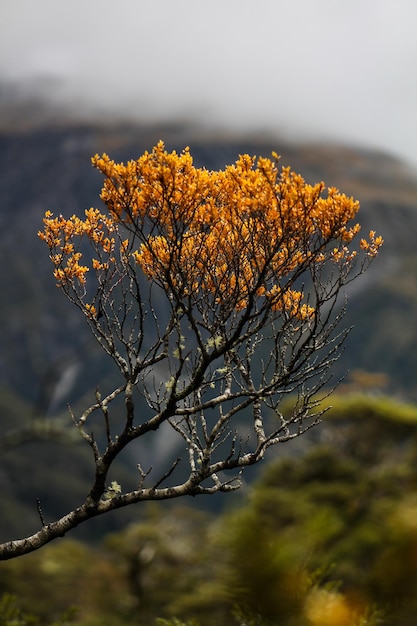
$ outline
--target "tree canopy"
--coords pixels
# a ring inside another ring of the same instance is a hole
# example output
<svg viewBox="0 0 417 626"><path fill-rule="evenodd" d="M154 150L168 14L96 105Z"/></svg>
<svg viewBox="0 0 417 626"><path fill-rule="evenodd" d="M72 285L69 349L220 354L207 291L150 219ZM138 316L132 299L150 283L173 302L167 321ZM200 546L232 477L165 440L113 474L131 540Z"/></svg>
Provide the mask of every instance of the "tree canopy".
<svg viewBox="0 0 417 626"><path fill-rule="evenodd" d="M107 155L93 157L92 164L105 176L101 197L106 209L88 208L82 216L55 216L48 209L40 236L49 248L55 280L69 300L79 308L97 341L117 366L121 379L108 394L97 387L94 402L78 415L70 409L73 422L91 448L96 468L91 487L84 503L59 520L46 525L40 515L42 528L30 537L0 545L0 558L10 558L37 548L88 519L136 502L238 489L240 470L261 460L269 447L295 438L317 423L324 409L317 398L318 391L328 388L332 367L348 331L341 326L345 303L338 304L345 286L365 271L383 243L373 230L363 239L355 219L360 203L321 182L312 186L288 167L279 168L279 158L240 156L235 163L218 172L195 167L188 148L180 154L167 151L161 141L152 151L125 164L112 161ZM160 429L168 426L184 450L167 469L143 466L138 458L138 489L126 492L111 476L112 463L130 443ZM280 412L281 399L297 392L291 415ZM124 399L124 418L120 417L119 397ZM96 415L101 415L101 433L97 432Z"/></svg>

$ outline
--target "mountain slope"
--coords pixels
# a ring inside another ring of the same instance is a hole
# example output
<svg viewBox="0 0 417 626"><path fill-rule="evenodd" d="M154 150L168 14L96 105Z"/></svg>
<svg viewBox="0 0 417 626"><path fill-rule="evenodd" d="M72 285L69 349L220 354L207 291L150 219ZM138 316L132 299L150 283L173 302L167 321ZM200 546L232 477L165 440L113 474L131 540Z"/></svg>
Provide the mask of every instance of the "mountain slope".
<svg viewBox="0 0 417 626"><path fill-rule="evenodd" d="M100 176L90 165L90 156L96 152L106 151L115 159L135 158L162 137L169 147L180 149L189 144L196 163L211 168L221 167L235 159L239 153L269 154L274 149L282 153L282 162L303 174L308 181L322 180L359 199L362 205L359 215L365 233L372 227L385 238L385 244L380 256L366 275L353 284L347 322L356 326L340 367L385 372L392 382L392 387L411 397L417 397L417 384L412 375L416 371L417 335L416 237L417 229L417 174L386 155L333 146L287 146L276 139L225 137L194 132L181 127L153 128L126 126L66 125L0 133L0 251L4 262L0 275L1 305L0 374L3 385L10 386L30 402L44 404L61 377L72 367L74 380L85 379L84 389L77 389L75 396L97 382L87 373L93 369L101 376L107 376L107 369L80 316L55 287L47 252L35 234L41 226L44 210L48 209L68 215L90 206L99 206Z"/></svg>
<svg viewBox="0 0 417 626"><path fill-rule="evenodd" d="M83 404L92 398L97 385L104 389L112 384L117 373L90 335L82 317L55 286L47 250L37 236L45 209L69 216L91 206L100 206L101 175L90 167L90 157L97 152L106 152L117 161L136 158L160 139L165 140L167 147L181 150L188 144L196 164L212 169L222 167L242 153L269 155L273 149L282 155L282 163L301 173L309 182L323 181L362 201L359 218L365 233L373 228L385 238L385 245L371 269L354 283L350 292L346 324L354 326L341 359L335 367L335 377L340 377L347 369L354 370L354 381L372 380L387 393L417 400L417 173L387 155L339 146L288 145L277 138L231 136L174 125L156 128L123 124L114 125L84 124L55 120L53 124L19 124L9 127L0 121L0 293L0 415L4 432L40 416L53 421L58 417L69 421L65 406ZM26 445L5 458L0 469L5 514L0 533L7 538L13 528L29 533L39 523L34 499L39 496L45 503L46 514L53 515L66 511L84 492L90 466L88 455L79 457L77 452L43 444ZM167 451L156 441L139 454L151 465L153 455L163 455ZM137 467L130 457L118 468L125 486L134 478L126 469L127 465ZM53 485L46 480L51 466L55 468ZM75 467L81 470L80 480L72 474ZM368 379L361 371L369 372Z"/></svg>

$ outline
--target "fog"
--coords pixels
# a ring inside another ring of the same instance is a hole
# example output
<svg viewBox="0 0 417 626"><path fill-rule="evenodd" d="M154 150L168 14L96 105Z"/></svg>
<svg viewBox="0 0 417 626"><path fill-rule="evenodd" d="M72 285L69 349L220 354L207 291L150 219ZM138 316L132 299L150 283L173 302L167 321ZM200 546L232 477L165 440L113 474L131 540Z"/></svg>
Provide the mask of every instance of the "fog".
<svg viewBox="0 0 417 626"><path fill-rule="evenodd" d="M234 130L268 132L291 139L340 142L384 150L417 166L417 0L225 0L200 1L196 0L74 0L65 3L54 0L1 0L2 16L0 27L0 79L40 92L55 102L68 104L76 115L88 109L94 115L126 116L144 121L180 120Z"/></svg>

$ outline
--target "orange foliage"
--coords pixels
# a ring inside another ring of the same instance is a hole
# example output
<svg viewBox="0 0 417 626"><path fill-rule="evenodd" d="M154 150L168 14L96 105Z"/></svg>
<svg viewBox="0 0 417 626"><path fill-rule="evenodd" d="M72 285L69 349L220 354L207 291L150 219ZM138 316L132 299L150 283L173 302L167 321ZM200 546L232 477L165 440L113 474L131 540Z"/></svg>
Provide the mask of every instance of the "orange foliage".
<svg viewBox="0 0 417 626"><path fill-rule="evenodd" d="M241 310L258 298L267 298L273 310L285 310L302 319L308 319L314 315L314 307L303 301L303 293L292 288L291 280L282 288L283 279L300 275L308 267L330 262L348 270L358 251L348 247L358 232L360 225L348 226L358 211L359 203L333 188L326 190L323 183L312 185L286 167L278 169L276 154L272 160L241 155L235 164L217 172L195 167L188 149L180 154L167 152L162 141L153 150L126 164L113 162L107 155L93 157L92 162L105 176L101 197L108 209L108 216L93 208L85 211L85 219L55 217L47 210L44 220L44 230L38 234L49 245L57 286L83 286L90 267L81 264L80 239L85 237L90 241L97 257L92 259L91 268L98 274L129 266L141 268L146 276L181 298L211 297L213 303ZM362 239L358 247L369 257L375 256L383 241L371 231L369 241ZM91 314L92 304L85 312Z"/></svg>

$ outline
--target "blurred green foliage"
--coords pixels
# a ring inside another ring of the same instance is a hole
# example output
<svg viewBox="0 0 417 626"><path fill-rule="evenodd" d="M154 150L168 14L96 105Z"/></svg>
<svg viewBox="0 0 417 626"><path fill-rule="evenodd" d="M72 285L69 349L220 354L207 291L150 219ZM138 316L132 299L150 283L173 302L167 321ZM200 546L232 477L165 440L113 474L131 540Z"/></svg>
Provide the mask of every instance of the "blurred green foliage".
<svg viewBox="0 0 417 626"><path fill-rule="evenodd" d="M59 624L64 612L73 606L77 610L64 622L84 626L377 626L415 626L417 606L417 408L385 397L355 393L332 396L333 406L303 451L269 462L257 483L246 487L246 496L217 518L187 506L149 504L141 521L110 535L93 548L73 539L64 539L30 555L0 565L0 593L6 594L0 607L0 624ZM19 621L12 622L14 610Z"/></svg>
<svg viewBox="0 0 417 626"><path fill-rule="evenodd" d="M22 610L16 597L10 594L6 593L0 598L0 626L69 626L75 616L75 611L70 609L66 611L59 619L52 622L41 621L33 615Z"/></svg>

